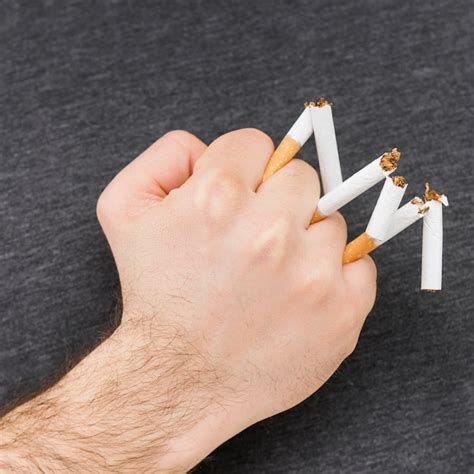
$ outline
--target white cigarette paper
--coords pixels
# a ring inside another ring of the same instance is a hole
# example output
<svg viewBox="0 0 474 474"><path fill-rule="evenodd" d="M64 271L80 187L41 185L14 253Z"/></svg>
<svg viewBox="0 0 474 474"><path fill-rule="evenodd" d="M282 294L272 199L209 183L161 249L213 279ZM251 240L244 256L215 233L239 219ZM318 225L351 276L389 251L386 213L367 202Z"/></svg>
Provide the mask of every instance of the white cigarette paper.
<svg viewBox="0 0 474 474"><path fill-rule="evenodd" d="M312 134L312 124L310 111L305 103L305 108L278 146L270 158L264 171L262 181L266 180L291 161Z"/></svg>
<svg viewBox="0 0 474 474"><path fill-rule="evenodd" d="M326 194L343 183L336 137L331 105L327 101L323 101L321 106L317 104L309 107L311 113L312 123L316 145L320 172L324 194Z"/></svg>
<svg viewBox="0 0 474 474"><path fill-rule="evenodd" d="M372 214L365 232L379 245L386 237L393 219L395 213L399 206L407 187L407 184L404 178L398 176L394 179L387 177Z"/></svg>
<svg viewBox="0 0 474 474"><path fill-rule="evenodd" d="M305 108L288 132L287 135L294 139L302 147L306 142L309 138L313 132L313 127L312 123L311 114L308 107Z"/></svg>
<svg viewBox="0 0 474 474"><path fill-rule="evenodd" d="M416 197L400 208L395 212L391 223L384 239L383 243L388 241L413 224L417 221L425 216L426 209L425 208L422 200Z"/></svg>
<svg viewBox="0 0 474 474"><path fill-rule="evenodd" d="M422 255L421 289L424 290L441 290L442 286L442 265L443 243L443 205L448 205L447 198L443 194L439 200L435 199L426 202L428 210L424 218L423 228Z"/></svg>
<svg viewBox="0 0 474 474"><path fill-rule="evenodd" d="M317 209L321 215L326 216L330 215L361 194L388 176L396 169L396 162L399 158L399 152L395 149L390 152L382 155L374 160L366 166L344 181L339 186L323 196L319 201ZM393 166L391 168L383 166L382 162L388 154L393 157L391 163Z"/></svg>

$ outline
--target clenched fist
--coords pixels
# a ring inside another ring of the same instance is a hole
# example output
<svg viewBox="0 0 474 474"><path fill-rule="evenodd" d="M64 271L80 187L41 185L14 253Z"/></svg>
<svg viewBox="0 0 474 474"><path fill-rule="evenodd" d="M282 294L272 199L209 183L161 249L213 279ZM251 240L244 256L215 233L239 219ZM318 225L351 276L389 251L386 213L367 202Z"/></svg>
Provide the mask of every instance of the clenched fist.
<svg viewBox="0 0 474 474"><path fill-rule="evenodd" d="M301 160L294 160L262 184L263 170L274 148L270 139L259 130L245 129L223 135L208 146L187 132L177 131L166 134L118 174L99 197L97 213L118 267L123 299L122 323L115 333L43 397L53 396L60 408L55 416L43 422L45 434L54 423L75 434L57 441L66 445L66 460L81 458L96 469L152 471L184 471L192 467L222 442L257 421L290 408L316 391L355 348L362 325L376 297L375 268L370 257L343 267L341 261L346 239L346 225L338 213L316 224L309 226L320 193L317 173ZM45 436L46 449L55 442Z"/></svg>

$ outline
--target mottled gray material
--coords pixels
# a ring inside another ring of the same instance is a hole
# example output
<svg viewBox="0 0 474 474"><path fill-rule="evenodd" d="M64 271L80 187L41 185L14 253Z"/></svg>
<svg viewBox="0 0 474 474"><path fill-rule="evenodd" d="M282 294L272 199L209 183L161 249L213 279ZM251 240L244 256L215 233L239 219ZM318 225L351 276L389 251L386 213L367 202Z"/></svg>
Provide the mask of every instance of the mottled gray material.
<svg viewBox="0 0 474 474"><path fill-rule="evenodd" d="M473 49L474 8L471 0L402 2L394 0L350 1L166 1L2 1L0 8L0 281L0 402L4 408L33 392L98 342L110 325L117 278L110 253L95 218L95 202L103 186L130 160L168 129L185 128L210 141L226 130L249 126L260 127L278 141L299 113L303 100L323 94L335 100L334 112L344 177L348 176L386 148L397 145L402 151L401 171L410 178L409 193L420 192L423 181L429 179L450 197L451 207L445 210L445 289L439 294L420 293L421 225L411 229L374 254L380 271L377 305L368 320L356 352L318 393L293 410L249 429L217 450L200 468L200 472L365 472L472 472L474 387L473 382L473 200L472 196L473 104ZM352 235L364 229L379 187L344 209ZM314 143L309 143L301 156L315 164Z"/></svg>

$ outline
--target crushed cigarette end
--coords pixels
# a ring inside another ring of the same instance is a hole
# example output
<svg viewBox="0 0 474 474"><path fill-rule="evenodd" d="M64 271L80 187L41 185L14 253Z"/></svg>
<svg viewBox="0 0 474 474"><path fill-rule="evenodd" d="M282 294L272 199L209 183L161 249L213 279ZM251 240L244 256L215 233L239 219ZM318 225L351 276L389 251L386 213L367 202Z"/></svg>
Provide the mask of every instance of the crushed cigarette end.
<svg viewBox="0 0 474 474"><path fill-rule="evenodd" d="M403 188L407 185L407 181L405 177L398 175L399 176L394 176L391 178L395 186Z"/></svg>
<svg viewBox="0 0 474 474"><path fill-rule="evenodd" d="M400 159L400 153L397 148L393 148L390 152L387 152L383 154L380 160L380 165L382 169L382 170L387 172L392 171L397 168L398 164L398 162Z"/></svg>
<svg viewBox="0 0 474 474"><path fill-rule="evenodd" d="M418 209L418 214L425 214L429 211L429 207L424 205L424 201L420 198L417 196L416 196L409 202L412 204L418 206L419 210Z"/></svg>
<svg viewBox="0 0 474 474"><path fill-rule="evenodd" d="M314 101L308 101L304 102L304 106L307 107L321 107L329 105L329 106L332 105L332 102L323 97L320 97L318 100Z"/></svg>
<svg viewBox="0 0 474 474"><path fill-rule="evenodd" d="M442 197L440 193L433 189L430 189L430 185L427 181L425 184L424 198L425 202L432 200L441 201Z"/></svg>

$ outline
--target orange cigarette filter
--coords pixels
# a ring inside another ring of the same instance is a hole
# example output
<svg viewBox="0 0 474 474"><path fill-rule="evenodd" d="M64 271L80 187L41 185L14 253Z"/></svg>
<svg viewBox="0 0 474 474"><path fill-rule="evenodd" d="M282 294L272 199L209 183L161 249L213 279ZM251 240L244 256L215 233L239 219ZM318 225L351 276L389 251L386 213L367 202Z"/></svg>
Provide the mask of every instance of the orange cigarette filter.
<svg viewBox="0 0 474 474"><path fill-rule="evenodd" d="M343 264L351 263L370 253L382 243L388 234L395 213L398 208L407 186L407 180L402 176L396 176L392 177L387 177L385 183L368 224L366 231L361 234L347 245L343 254Z"/></svg>
<svg viewBox="0 0 474 474"><path fill-rule="evenodd" d="M288 135L286 135L274 152L271 157L265 169L263 177L263 181L267 180L270 177L287 164L298 152L301 148L301 146L295 139Z"/></svg>
<svg viewBox="0 0 474 474"><path fill-rule="evenodd" d="M347 264L355 261L360 259L378 247L378 245L375 240L370 237L365 231L356 238L346 245L343 255L343 264Z"/></svg>
<svg viewBox="0 0 474 474"><path fill-rule="evenodd" d="M264 182L292 160L313 132L312 119L308 109L311 107L321 107L332 104L326 99L322 97L316 101L304 102L305 109L280 143L270 158L264 171L262 182ZM344 253L343 263L347 263L359 259L376 248L378 243L367 234L364 233L348 244ZM400 155L396 149L389 153L385 153L380 160L380 165L383 171L392 171L396 165ZM328 217L316 210L313 215L310 223L313 224L321 221Z"/></svg>
<svg viewBox="0 0 474 474"><path fill-rule="evenodd" d="M262 181L266 180L292 160L304 144L313 133L313 128L311 115L308 109L311 107L322 107L326 105L330 105L330 102L324 98L321 98L316 101L310 101L304 103L305 108L303 112L288 132L276 149L270 158L265 169Z"/></svg>
<svg viewBox="0 0 474 474"><path fill-rule="evenodd" d="M317 210L316 210L313 215L311 220L310 224L313 224L321 221L327 217L328 216L323 215Z"/></svg>

